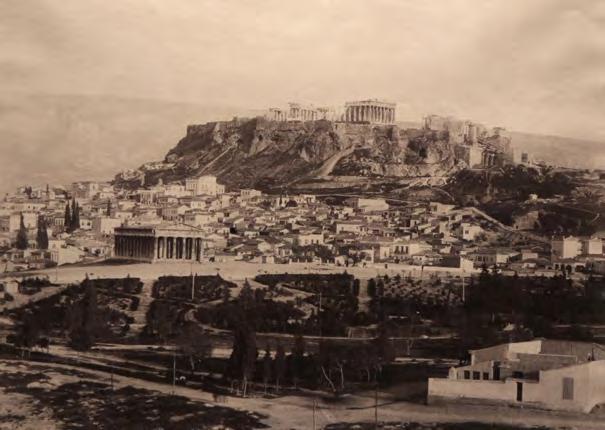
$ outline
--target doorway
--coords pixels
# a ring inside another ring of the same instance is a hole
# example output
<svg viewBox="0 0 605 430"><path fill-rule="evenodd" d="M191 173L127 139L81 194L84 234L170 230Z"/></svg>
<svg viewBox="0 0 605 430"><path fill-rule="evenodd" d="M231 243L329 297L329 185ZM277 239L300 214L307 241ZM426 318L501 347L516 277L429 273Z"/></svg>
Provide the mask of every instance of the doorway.
<svg viewBox="0 0 605 430"><path fill-rule="evenodd" d="M516 399L518 402L522 402L523 400L523 383L521 382L517 382L517 390Z"/></svg>

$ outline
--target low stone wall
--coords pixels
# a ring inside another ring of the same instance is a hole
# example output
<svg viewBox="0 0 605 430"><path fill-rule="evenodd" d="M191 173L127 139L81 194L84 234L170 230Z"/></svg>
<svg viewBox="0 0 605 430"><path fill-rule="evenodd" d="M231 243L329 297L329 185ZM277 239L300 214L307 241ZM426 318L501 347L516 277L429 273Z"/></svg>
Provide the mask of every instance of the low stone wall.
<svg viewBox="0 0 605 430"><path fill-rule="evenodd" d="M460 380L429 378L427 403L429 404L444 401L474 400L480 402L498 402L515 403L516 399L516 386L515 382L492 381L480 380Z"/></svg>

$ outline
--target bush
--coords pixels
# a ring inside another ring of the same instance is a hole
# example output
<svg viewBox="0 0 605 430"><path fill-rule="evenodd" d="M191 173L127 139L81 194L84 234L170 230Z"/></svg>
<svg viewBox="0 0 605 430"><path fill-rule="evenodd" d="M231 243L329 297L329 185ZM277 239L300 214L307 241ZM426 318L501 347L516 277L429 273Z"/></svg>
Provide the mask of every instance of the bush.
<svg viewBox="0 0 605 430"><path fill-rule="evenodd" d="M140 302L140 301L139 297L133 297L130 303L129 309L132 311L136 311L138 309Z"/></svg>

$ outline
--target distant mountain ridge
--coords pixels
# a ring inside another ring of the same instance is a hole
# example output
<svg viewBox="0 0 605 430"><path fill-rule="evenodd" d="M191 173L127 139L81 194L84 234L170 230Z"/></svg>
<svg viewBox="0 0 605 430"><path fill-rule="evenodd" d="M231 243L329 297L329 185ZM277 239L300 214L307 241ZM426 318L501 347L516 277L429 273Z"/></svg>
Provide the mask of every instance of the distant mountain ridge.
<svg viewBox="0 0 605 430"><path fill-rule="evenodd" d="M605 142L600 142L566 137L542 135L524 132L517 132L513 131L511 133L513 149L517 152L524 152L528 153L531 159L542 160L548 163L565 167L600 169L605 169Z"/></svg>

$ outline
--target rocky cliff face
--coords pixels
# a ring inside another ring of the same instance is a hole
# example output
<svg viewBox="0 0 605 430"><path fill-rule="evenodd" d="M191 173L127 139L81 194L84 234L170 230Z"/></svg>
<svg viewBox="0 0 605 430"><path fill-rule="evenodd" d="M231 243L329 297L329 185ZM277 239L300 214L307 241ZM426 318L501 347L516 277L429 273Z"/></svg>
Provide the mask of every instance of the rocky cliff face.
<svg viewBox="0 0 605 430"><path fill-rule="evenodd" d="M270 121L260 117L252 119L242 119L188 126L187 135L165 156L166 169L140 172L146 184L155 184L160 178L165 182L201 174L212 174L217 176L221 182L231 186L268 188L286 186L296 182L333 176L396 176L442 175L457 167L452 146L443 137L431 132L410 129L402 130L396 126L365 124L352 124L328 121L286 122ZM117 177L117 182L126 182L123 178Z"/></svg>

